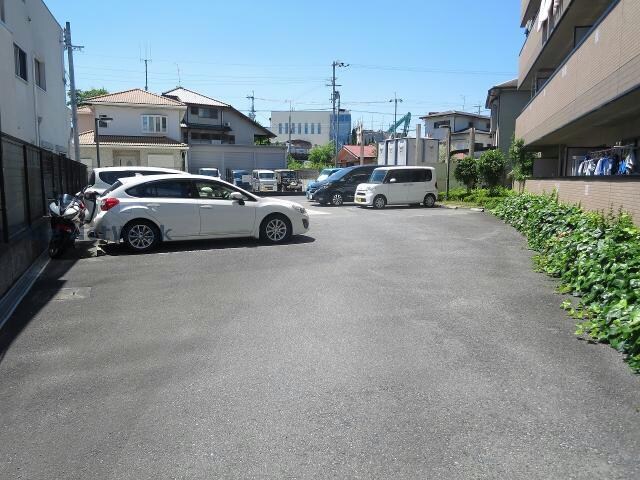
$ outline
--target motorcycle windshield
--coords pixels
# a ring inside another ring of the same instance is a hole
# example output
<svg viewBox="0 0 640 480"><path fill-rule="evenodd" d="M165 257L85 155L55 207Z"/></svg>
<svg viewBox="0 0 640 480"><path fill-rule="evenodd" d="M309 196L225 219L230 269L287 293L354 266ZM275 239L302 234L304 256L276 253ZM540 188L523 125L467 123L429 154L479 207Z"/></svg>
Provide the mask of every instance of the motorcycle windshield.
<svg viewBox="0 0 640 480"><path fill-rule="evenodd" d="M72 203L75 197L72 195L68 194L64 194L61 198L60 203L60 210L63 211Z"/></svg>

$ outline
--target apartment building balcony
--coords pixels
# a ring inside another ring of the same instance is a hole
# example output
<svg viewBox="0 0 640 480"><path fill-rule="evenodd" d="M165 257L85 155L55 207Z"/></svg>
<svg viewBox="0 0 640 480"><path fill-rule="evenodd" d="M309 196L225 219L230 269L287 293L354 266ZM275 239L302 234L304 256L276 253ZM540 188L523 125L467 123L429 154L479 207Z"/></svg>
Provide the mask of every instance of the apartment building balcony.
<svg viewBox="0 0 640 480"><path fill-rule="evenodd" d="M539 31L538 20L540 14L541 0L523 0L523 27L531 21L531 28L521 51L519 59L519 76L518 87L535 93L540 89L559 65L583 39L586 34L615 0L559 0L557 7Z"/></svg>
<svg viewBox="0 0 640 480"><path fill-rule="evenodd" d="M610 3L609 7L586 33L583 39L563 62L559 64L544 86L526 106L516 122L516 135L524 140L529 146L610 144L616 141L640 136L640 28L640 0L617 0ZM565 15L572 9L585 4L584 0L573 0Z"/></svg>

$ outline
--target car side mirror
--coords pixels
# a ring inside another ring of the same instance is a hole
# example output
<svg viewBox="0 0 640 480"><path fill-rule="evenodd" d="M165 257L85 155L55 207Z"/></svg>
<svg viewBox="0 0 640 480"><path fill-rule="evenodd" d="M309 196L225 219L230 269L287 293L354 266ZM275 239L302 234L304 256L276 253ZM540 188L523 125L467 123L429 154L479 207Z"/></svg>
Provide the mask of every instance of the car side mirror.
<svg viewBox="0 0 640 480"><path fill-rule="evenodd" d="M396 183L396 178L391 178L389 181L389 183Z"/></svg>
<svg viewBox="0 0 640 480"><path fill-rule="evenodd" d="M238 205L244 205L245 203L244 196L239 192L234 192L230 194L229 199L233 201L236 201L240 204Z"/></svg>

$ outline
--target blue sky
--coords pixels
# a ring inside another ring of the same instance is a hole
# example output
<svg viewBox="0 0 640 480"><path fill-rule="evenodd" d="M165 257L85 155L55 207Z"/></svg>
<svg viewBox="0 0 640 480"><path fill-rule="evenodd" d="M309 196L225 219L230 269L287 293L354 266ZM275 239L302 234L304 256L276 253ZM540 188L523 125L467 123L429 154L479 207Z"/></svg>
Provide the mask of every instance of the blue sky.
<svg viewBox="0 0 640 480"><path fill-rule="evenodd" d="M271 110L286 110L291 99L294 109L330 109L330 88L325 86L331 75L331 61L339 60L352 65L338 71L342 106L351 110L354 122L362 118L366 127L388 127L393 118L393 105L387 101L396 94L405 101L398 107L399 115L409 111L414 115L413 126L428 111L465 108L477 112L477 104L484 104L488 87L517 77L517 57L525 38L518 24L520 2L516 0L430 0L398 2L380 1L252 1L184 0L180 1L150 0L44 0L60 23L71 21L74 44L86 47L75 55L77 88L103 87L115 91L144 86L144 67L140 60L147 53L152 60L149 66L149 88L155 92L167 91L178 84L178 68L182 86L230 103L243 112L249 109L248 93L255 92L258 120L268 126Z"/></svg>

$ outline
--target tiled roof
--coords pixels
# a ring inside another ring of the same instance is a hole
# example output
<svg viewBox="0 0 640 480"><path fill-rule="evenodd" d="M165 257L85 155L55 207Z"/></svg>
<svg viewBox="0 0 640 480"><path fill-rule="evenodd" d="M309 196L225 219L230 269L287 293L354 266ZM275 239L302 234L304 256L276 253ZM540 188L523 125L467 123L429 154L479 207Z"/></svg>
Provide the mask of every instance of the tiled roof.
<svg viewBox="0 0 640 480"><path fill-rule="evenodd" d="M80 114L88 114L92 113L92 111L90 107L86 106L82 106L77 109L77 113Z"/></svg>
<svg viewBox="0 0 640 480"><path fill-rule="evenodd" d="M125 91L113 93L87 99L83 103L91 105L94 104L122 104L145 105L170 106L184 106L184 104L176 100L166 97L148 92L141 89L133 89Z"/></svg>
<svg viewBox="0 0 640 480"><path fill-rule="evenodd" d="M122 145L136 147L148 147L152 146L167 147L179 147L188 148L188 145L174 140L167 137L135 136L109 135L100 135L99 138L100 145ZM95 145L94 136L94 131L87 131L79 134L79 145Z"/></svg>
<svg viewBox="0 0 640 480"><path fill-rule="evenodd" d="M191 104L224 107L229 107L229 105L220 101L181 87L178 87L174 89L163 93L163 96L174 98L186 104Z"/></svg>
<svg viewBox="0 0 640 480"><path fill-rule="evenodd" d="M489 117L485 115L481 115L473 113L454 110L438 112L430 112L426 115L418 117L421 119L436 117L456 115L460 116L473 117L484 119L489 119Z"/></svg>
<svg viewBox="0 0 640 480"><path fill-rule="evenodd" d="M342 148L355 157L358 158L360 157L360 145L343 145ZM367 158L376 157L377 153L377 145L366 145L364 148L364 157Z"/></svg>

